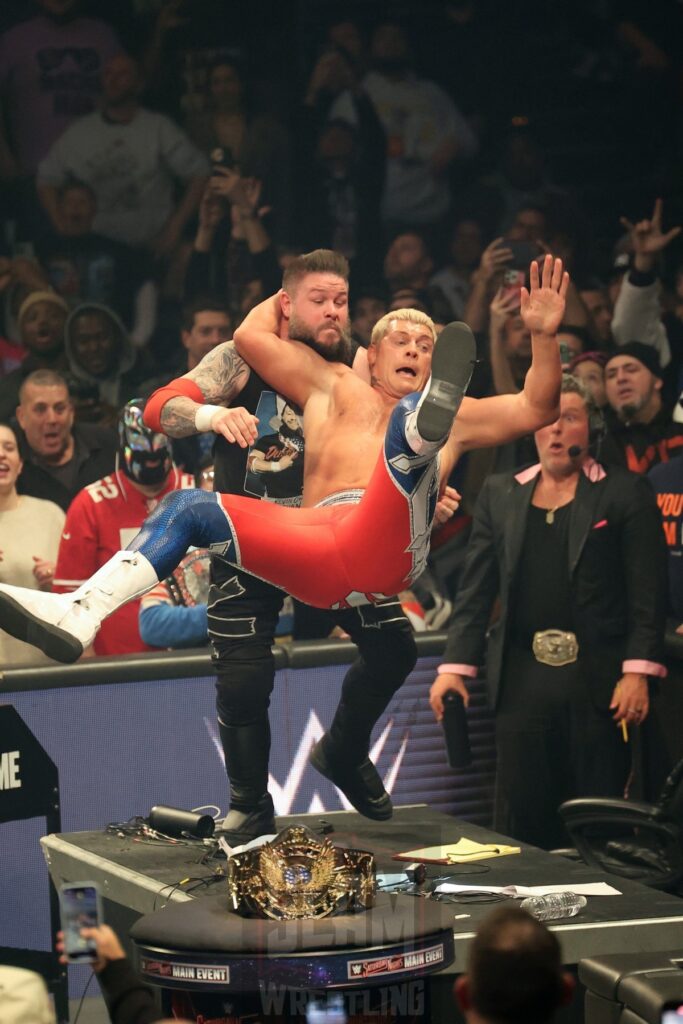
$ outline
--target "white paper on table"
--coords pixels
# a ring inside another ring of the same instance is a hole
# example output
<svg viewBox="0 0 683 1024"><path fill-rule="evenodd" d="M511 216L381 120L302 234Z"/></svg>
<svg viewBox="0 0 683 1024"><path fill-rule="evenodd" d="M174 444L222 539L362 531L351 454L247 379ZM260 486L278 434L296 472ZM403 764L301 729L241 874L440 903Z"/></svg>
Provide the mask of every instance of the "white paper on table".
<svg viewBox="0 0 683 1024"><path fill-rule="evenodd" d="M219 847L226 855L229 858L242 852L253 849L273 840L276 836L274 835L265 835L257 837L245 844L232 847L229 845L223 836L219 836L218 843Z"/></svg>
<svg viewBox="0 0 683 1024"><path fill-rule="evenodd" d="M511 897L523 897L556 893L571 892L581 895L590 896L610 896L622 894L619 890L608 884L603 882L576 884L558 884L538 886L531 886L511 885L503 887L459 884L445 882L437 886L435 891L439 892L450 893L473 891L507 895Z"/></svg>

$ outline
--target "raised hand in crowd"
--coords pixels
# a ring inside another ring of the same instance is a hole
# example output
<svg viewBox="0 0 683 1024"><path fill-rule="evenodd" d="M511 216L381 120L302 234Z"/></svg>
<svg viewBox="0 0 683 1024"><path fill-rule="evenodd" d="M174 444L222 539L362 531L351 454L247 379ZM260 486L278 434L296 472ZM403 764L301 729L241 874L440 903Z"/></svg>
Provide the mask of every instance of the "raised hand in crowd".
<svg viewBox="0 0 683 1024"><path fill-rule="evenodd" d="M101 925L94 928L81 928L81 936L86 939L91 939L95 942L97 958L92 964L92 968L95 973L100 973L112 961L126 959L126 954L115 932L108 925ZM68 963L65 953L64 931L57 932L56 950L60 955L60 963Z"/></svg>
<svg viewBox="0 0 683 1024"><path fill-rule="evenodd" d="M212 194L224 203L229 203L233 237L237 239L246 239L252 252L261 250L270 245L270 238L261 222L261 218L270 211L270 207L260 206L262 183L256 178L243 176L235 168L215 167L208 185Z"/></svg>
<svg viewBox="0 0 683 1024"><path fill-rule="evenodd" d="M475 333L485 330L488 317L488 305L492 291L500 284L503 271L512 258L512 250L506 245L503 237L497 237L483 251L479 265L472 275L471 280L471 288L466 305L464 320Z"/></svg>
<svg viewBox="0 0 683 1024"><path fill-rule="evenodd" d="M207 231L214 232L225 216L226 212L226 207L224 202L216 193L211 184L211 179L206 185L202 195L198 212L199 222L199 227Z"/></svg>
<svg viewBox="0 0 683 1024"><path fill-rule="evenodd" d="M512 259L513 254L511 249L505 245L504 237L497 237L484 250L481 257L479 266L473 275L473 280L480 280L488 285L505 269L505 265Z"/></svg>
<svg viewBox="0 0 683 1024"><path fill-rule="evenodd" d="M236 194L237 197L231 208L232 228L233 237L237 239L246 239L249 244L253 252L255 243L262 242L270 245L270 239L266 232L261 220L272 208L259 205L262 188L261 180L251 177L243 177L241 181L241 187Z"/></svg>
<svg viewBox="0 0 683 1024"><path fill-rule="evenodd" d="M194 247L198 252L210 252L217 228L226 215L226 203L213 191L210 179L204 189L198 211L198 224L195 238Z"/></svg>
<svg viewBox="0 0 683 1024"><path fill-rule="evenodd" d="M357 85L357 78L351 64L342 53L336 50L331 50L322 54L315 64L308 83L304 100L305 104L309 106L315 106L322 97L334 98L346 89L354 90Z"/></svg>
<svg viewBox="0 0 683 1024"><path fill-rule="evenodd" d="M29 291L38 291L50 289L49 280L39 264L34 260L23 257L0 257L0 293L11 285L22 285Z"/></svg>
<svg viewBox="0 0 683 1024"><path fill-rule="evenodd" d="M231 204L242 205L246 203L244 191L244 181L238 169L219 166L214 166L207 187L214 196Z"/></svg>
<svg viewBox="0 0 683 1024"><path fill-rule="evenodd" d="M621 224L628 230L634 254L634 268L641 272L650 272L653 268L656 256L669 245L671 241L679 235L682 230L681 226L674 227L665 233L662 229L662 223L663 203L661 198L656 198L651 219L646 219L633 223L625 217L620 218Z"/></svg>
<svg viewBox="0 0 683 1024"><path fill-rule="evenodd" d="M98 982L105 1000L112 1024L149 1024L154 1021L160 1024L191 1024L186 1018L170 1018L162 1017L152 990L133 969L115 932L108 925L101 925L95 928L82 928L81 937L94 940L97 958L92 964L92 969L98 976ZM64 950L64 934L61 930L57 935L56 949L61 963L68 963ZM111 971L106 970L117 961L117 967Z"/></svg>
<svg viewBox="0 0 683 1024"><path fill-rule="evenodd" d="M261 218L270 212L271 207L261 205L262 182L257 177L245 177L243 180L243 191L244 201L242 205L243 213Z"/></svg>
<svg viewBox="0 0 683 1024"><path fill-rule="evenodd" d="M263 220L264 216L270 212L270 206L260 206L262 183L259 178L243 177L240 190L235 194L240 198L233 202L230 211L232 223L232 239L237 241L244 240L250 253L254 255L264 252L272 247L272 242ZM248 312L251 308L263 299L264 292L260 282L247 282L240 307L244 313Z"/></svg>
<svg viewBox="0 0 683 1024"><path fill-rule="evenodd" d="M159 75L161 69L162 55L168 34L174 30L183 27L190 21L190 17L181 13L184 0L165 0L159 9L153 32L146 50L143 56L143 64L147 81L153 83L155 78Z"/></svg>
<svg viewBox="0 0 683 1024"><path fill-rule="evenodd" d="M489 305L490 321L490 331L492 338L494 333L501 331L508 317L516 313L520 307L520 295L501 287L500 287L495 294Z"/></svg>

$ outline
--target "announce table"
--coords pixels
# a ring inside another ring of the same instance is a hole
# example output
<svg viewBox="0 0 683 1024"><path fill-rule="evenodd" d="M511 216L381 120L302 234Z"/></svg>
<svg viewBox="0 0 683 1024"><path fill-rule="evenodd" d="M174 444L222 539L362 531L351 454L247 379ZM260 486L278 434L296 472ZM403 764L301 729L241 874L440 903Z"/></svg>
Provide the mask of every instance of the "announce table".
<svg viewBox="0 0 683 1024"><path fill-rule="evenodd" d="M428 865L428 876L449 875L456 881L480 885L583 883L606 880L621 891L621 896L589 898L587 907L575 918L553 925L562 943L565 963L574 964L585 956L683 948L683 900L627 880L604 875L581 864L523 845L521 854L489 859L465 866ZM210 875L212 867L198 865L202 846L150 846L96 831L46 836L41 842L54 884L86 878L99 882L106 900L128 909L132 919L155 912L168 903L217 898L216 887L201 888L189 897L178 884L182 879ZM391 822L374 823L353 812L326 813L323 818L334 826L332 843L373 850L379 871L400 872L403 863L391 859L394 853L455 841L463 835L481 843L515 843L512 839L421 806L398 807ZM478 922L490 908L489 904L447 904L448 917L455 937L455 961L446 970L451 973L461 973L467 950ZM299 815L277 819L280 827L298 822L317 828L321 815Z"/></svg>

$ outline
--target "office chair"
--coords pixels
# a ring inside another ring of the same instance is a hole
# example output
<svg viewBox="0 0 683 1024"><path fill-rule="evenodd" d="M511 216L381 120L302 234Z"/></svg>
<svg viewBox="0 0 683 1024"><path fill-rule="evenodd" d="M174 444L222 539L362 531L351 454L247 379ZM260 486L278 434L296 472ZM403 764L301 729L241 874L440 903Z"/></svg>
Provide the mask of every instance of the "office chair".
<svg viewBox="0 0 683 1024"><path fill-rule="evenodd" d="M578 853L587 864L608 872L637 881L654 888L676 893L683 884L683 758L667 777L659 797L654 804L619 799L601 798L578 798L567 801L560 806L559 813Z"/></svg>

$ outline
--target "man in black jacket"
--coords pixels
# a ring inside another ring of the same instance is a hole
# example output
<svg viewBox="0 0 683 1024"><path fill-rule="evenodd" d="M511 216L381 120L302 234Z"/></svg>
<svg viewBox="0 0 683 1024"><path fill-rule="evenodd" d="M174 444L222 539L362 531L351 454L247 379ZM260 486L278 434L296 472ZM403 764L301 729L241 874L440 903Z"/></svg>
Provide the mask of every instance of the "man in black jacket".
<svg viewBox="0 0 683 1024"><path fill-rule="evenodd" d="M454 609L444 659L430 693L430 703L438 719L443 715L443 698L452 690L468 700L465 678L475 676L483 661L492 604L500 596L500 614L488 637L486 677L490 707L495 710L498 765L496 828L517 838L546 848L566 843L556 812L560 803L575 796L622 796L629 769L628 729L642 722L649 711L648 678L667 674L662 661L666 598L666 557L657 506L648 482L620 468L603 469L589 454L591 421L596 415L589 395L575 378L564 377L560 419L534 435L541 463L516 474L493 475L485 483L477 503L468 554Z"/></svg>
<svg viewBox="0 0 683 1024"><path fill-rule="evenodd" d="M29 374L21 385L16 416L20 429L18 436L24 467L18 483L20 493L53 501L66 511L74 497L81 489L113 471L118 447L117 433L112 429L92 424L74 424L74 409L65 378L54 370L42 369Z"/></svg>

